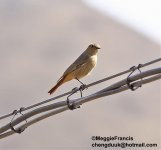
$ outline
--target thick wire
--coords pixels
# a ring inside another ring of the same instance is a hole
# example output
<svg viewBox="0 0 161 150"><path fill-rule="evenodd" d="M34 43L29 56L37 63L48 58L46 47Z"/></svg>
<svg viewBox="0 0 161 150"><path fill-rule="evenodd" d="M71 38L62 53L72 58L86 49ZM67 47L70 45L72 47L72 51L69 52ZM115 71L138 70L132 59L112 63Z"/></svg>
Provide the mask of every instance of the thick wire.
<svg viewBox="0 0 161 150"><path fill-rule="evenodd" d="M114 75L110 76L106 78L104 78L95 82L91 83L86 86L87 88L98 84L106 81L117 77L123 75L132 71L138 69L138 68L138 66L134 66L127 70ZM24 108L20 110L22 111L20 112L25 111L36 107L47 103L60 98L68 95L74 92L72 91L74 90L67 92L57 96L43 101L32 105ZM141 66L139 68L143 68L144 67L155 63L161 61L161 58L157 58L159 59L156 59L152 61L148 62L144 64L141 64ZM7 118L15 114L13 112L8 114L7 114L0 117L0 120ZM74 93L75 92L79 91L79 88L75 88L74 91L75 89ZM19 110L17 110L17 114L18 113L21 111Z"/></svg>
<svg viewBox="0 0 161 150"><path fill-rule="evenodd" d="M18 131L23 131L24 129L32 124L31 122L35 123L50 116L51 116L51 112L53 112L54 112L54 114L52 113L52 115L62 112L62 111L58 111L62 109L64 111L69 109L67 106L67 105L66 101L62 101L60 102L54 103L46 106L40 107L21 116L16 119L11 124L15 126L27 119L43 112L43 113L50 110L50 112L44 114L39 117L39 116L29 121L25 124L24 124L15 129ZM81 104L94 100L95 100L102 97L107 96L118 93L122 92L129 89L128 85L126 83L126 79L124 79L102 90L102 92L99 91L83 98L73 99L71 100L75 107L82 105ZM146 71L139 75L139 74L134 75L131 77L130 78L131 81L135 81L132 83L133 87L137 87L142 85L143 84L149 83L156 80L161 79L161 68L157 68L155 69ZM4 137L7 130L11 129L10 124L6 124L6 125L0 128L0 139ZM113 85L121 85L117 88L113 88L110 90L109 91L109 87L113 87ZM141 77L146 78L141 81L138 81L138 79L143 78ZM18 133L16 132L12 131L15 133ZM54 111L52 110L55 109ZM150 76L152 77L149 77ZM150 78L147 78L148 77ZM64 109L65 108L65 110Z"/></svg>

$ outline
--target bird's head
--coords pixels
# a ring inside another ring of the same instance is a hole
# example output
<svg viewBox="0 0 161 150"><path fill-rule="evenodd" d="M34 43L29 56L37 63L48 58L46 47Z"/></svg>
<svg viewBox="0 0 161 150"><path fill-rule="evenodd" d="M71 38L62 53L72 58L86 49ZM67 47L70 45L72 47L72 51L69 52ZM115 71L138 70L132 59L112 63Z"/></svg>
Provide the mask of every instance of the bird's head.
<svg viewBox="0 0 161 150"><path fill-rule="evenodd" d="M99 51L97 50L101 49L100 45L99 44L95 44L92 43L88 46L87 50L90 55L94 55Z"/></svg>

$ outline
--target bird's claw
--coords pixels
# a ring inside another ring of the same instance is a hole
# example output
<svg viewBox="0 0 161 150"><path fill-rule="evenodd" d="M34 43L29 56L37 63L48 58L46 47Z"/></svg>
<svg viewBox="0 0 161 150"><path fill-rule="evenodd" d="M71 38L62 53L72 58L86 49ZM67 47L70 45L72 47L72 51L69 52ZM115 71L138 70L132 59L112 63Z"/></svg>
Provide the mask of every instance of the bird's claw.
<svg viewBox="0 0 161 150"><path fill-rule="evenodd" d="M79 90L83 91L83 90L87 89L87 85L86 84L82 84L79 88Z"/></svg>

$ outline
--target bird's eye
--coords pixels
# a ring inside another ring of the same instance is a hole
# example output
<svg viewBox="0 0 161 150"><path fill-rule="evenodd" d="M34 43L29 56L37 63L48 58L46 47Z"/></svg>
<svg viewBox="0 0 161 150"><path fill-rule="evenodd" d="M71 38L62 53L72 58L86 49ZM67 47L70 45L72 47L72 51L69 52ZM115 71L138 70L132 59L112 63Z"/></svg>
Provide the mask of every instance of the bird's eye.
<svg viewBox="0 0 161 150"><path fill-rule="evenodd" d="M94 45L91 45L91 47L94 47Z"/></svg>

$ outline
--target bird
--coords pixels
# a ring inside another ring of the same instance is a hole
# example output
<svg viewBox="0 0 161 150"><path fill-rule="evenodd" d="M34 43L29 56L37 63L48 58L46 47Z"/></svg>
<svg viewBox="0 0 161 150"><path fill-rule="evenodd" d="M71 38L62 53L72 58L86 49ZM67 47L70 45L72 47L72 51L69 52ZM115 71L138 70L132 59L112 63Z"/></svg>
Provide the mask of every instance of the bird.
<svg viewBox="0 0 161 150"><path fill-rule="evenodd" d="M99 50L100 49L101 49L100 45L98 44L91 43L83 53L69 66L60 78L56 84L56 85L51 88L48 92L50 95L54 93L57 89L58 88L63 84L73 79L75 79L79 81L83 86L84 84L79 80L82 78L90 74L90 73L95 66L96 66L97 62L97 54Z"/></svg>

